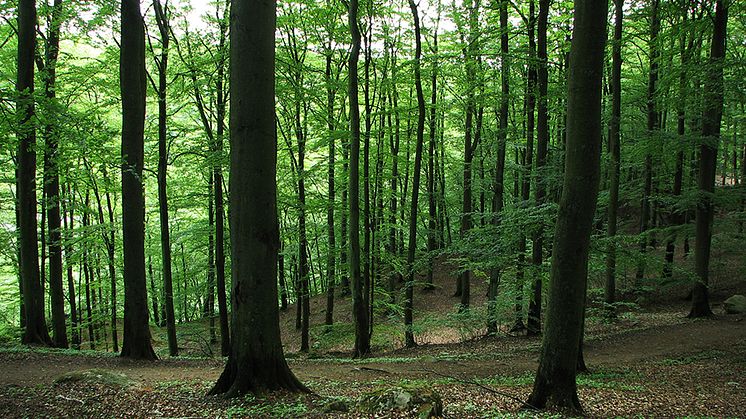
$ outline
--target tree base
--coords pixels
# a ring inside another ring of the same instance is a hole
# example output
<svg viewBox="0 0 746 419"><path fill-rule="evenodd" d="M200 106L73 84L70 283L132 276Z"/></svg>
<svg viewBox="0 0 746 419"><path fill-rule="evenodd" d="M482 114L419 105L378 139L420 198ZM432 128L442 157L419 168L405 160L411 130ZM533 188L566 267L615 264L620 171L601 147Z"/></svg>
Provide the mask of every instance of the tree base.
<svg viewBox="0 0 746 419"><path fill-rule="evenodd" d="M309 389L302 384L292 373L284 360L247 360L239 369L237 362L230 358L223 372L214 386L207 395L218 395L228 398L240 397L248 393L258 394L283 390L293 393L310 393Z"/></svg>

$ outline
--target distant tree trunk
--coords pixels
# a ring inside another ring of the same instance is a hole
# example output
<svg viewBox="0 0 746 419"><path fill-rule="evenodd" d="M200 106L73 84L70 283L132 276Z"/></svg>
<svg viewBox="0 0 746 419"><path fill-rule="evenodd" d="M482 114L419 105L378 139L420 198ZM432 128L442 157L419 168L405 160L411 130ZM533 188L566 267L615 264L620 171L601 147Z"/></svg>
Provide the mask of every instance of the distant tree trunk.
<svg viewBox="0 0 746 419"><path fill-rule="evenodd" d="M352 285L353 310L353 321L355 325L355 343L353 352L355 357L364 357L370 353L370 342L368 310L364 296L364 286L360 266L361 257L360 252L359 227L360 215L359 188L360 121L359 112L358 85L358 62L360 50L361 38L358 19L358 0L349 0L348 5L348 20L352 42L352 47L348 64L349 75L348 79L349 85L350 131L351 137L350 146L348 188L349 210L349 273Z"/></svg>
<svg viewBox="0 0 746 419"><path fill-rule="evenodd" d="M547 24L550 0L539 0L537 47L538 69L537 74L538 88L536 140L537 138L535 193L536 205L540 207L545 204L546 188L546 180L543 171L546 164L549 139L548 100ZM541 334L542 277L541 273L543 260L543 245L544 226L541 222L533 238L532 253L532 263L535 269L532 287L532 296L529 303L527 329L529 335Z"/></svg>
<svg viewBox="0 0 746 419"><path fill-rule="evenodd" d="M210 343L213 344L217 342L215 323L215 246L214 231L215 225L214 221L215 217L214 204L214 173L210 170L208 186L208 252L208 263L207 284L208 290L206 302L206 315L209 319L209 323Z"/></svg>
<svg viewBox="0 0 746 419"><path fill-rule="evenodd" d="M280 291L281 306L280 307L281 311L286 311L288 306L288 299L287 284L285 276L285 269L283 248L281 243L280 247L280 251L278 254L278 271Z"/></svg>
<svg viewBox="0 0 746 419"><path fill-rule="evenodd" d="M496 226L500 225L500 218L504 203L504 178L508 123L510 72L509 39L508 12L508 0L500 0L500 16L501 72L501 98L499 114L498 146L494 179L492 209L493 213L492 224ZM496 304L500 273L500 268L493 268L490 272L490 277L488 291L488 335L495 335L498 330L496 312Z"/></svg>
<svg viewBox="0 0 746 419"><path fill-rule="evenodd" d="M144 248L144 225L145 207L142 175L146 90L144 25L139 2L135 0L122 0L121 12L120 85L122 100L122 210L124 261L124 289L125 297L123 341L121 356L128 358L154 360L156 356L152 348L148 319Z"/></svg>
<svg viewBox="0 0 746 419"><path fill-rule="evenodd" d="M275 2L257 2L246 0L239 0L231 2L230 55L232 64L230 68L230 133L231 153L230 178L232 290L232 335L230 353L226 367L209 394L223 394L227 397L237 397L249 392L259 392L268 390L307 391L291 372L285 360L281 341L277 300L277 256L279 248L279 228L277 214L277 191L276 172L277 146L275 126L275 31L276 27Z"/></svg>
<svg viewBox="0 0 746 419"><path fill-rule="evenodd" d="M22 340L23 344L51 345L52 341L47 330L42 289L40 277L37 223L36 176L36 136L34 124L34 57L36 45L36 6L34 0L18 0L18 19L17 78L16 89L18 96L16 107L17 119L20 125L18 129L17 172L16 187L17 193L18 223L20 255L19 262L23 290L24 322L25 328Z"/></svg>
<svg viewBox="0 0 746 419"><path fill-rule="evenodd" d="M334 299L336 276L335 270L336 258L336 244L334 218L335 196L335 143L334 132L335 128L334 111L335 90L332 86L332 56L333 52L330 47L326 56L325 79L327 86L327 127L329 136L328 153L328 194L327 217L328 250L327 265L326 270L328 283L327 288L327 301L325 317L325 325L333 325Z"/></svg>
<svg viewBox="0 0 746 419"><path fill-rule="evenodd" d="M696 214L695 269L698 280L692 291L692 306L689 318L707 317L712 315L709 303L708 290L710 257L714 210L713 198L718 144L720 140L720 129L722 120L724 97L723 62L725 57L728 8L724 0L717 0L708 72L705 80L704 95L704 109L702 121L702 142L699 147L698 189L699 193Z"/></svg>
<svg viewBox="0 0 746 419"><path fill-rule="evenodd" d="M396 60L396 54L394 49L394 45L390 45L391 71L391 85L388 99L391 112L388 116L389 126L391 126L391 114L394 114L394 124L392 131L389 135L389 147L392 158L390 185L390 198L388 250L391 258L397 258L400 254L400 250L398 244L398 229L397 217L399 204L398 199L400 179L399 168L400 132L400 120L398 107L398 103ZM388 278L387 288L390 294L389 303L394 304L396 300L396 284L401 278L401 274L394 266Z"/></svg>
<svg viewBox="0 0 746 419"><path fill-rule="evenodd" d="M647 118L648 142L659 141L657 137L660 125L656 91L658 80L658 61L659 57L658 38L660 27L659 4L660 0L651 0L650 7L651 18L650 53L650 64L647 95ZM648 244L648 238L645 234L649 227L651 215L652 174L653 166L651 152L646 152L644 167L644 187L642 201L640 227L640 250L642 255L637 267L636 278L639 286L644 276L646 262L644 257Z"/></svg>
<svg viewBox="0 0 746 419"><path fill-rule="evenodd" d="M158 300L157 295L158 295L154 279L152 263L152 259L149 255L148 260L148 274L150 281L150 290L152 297L152 306L154 318L154 323L159 326L163 325L160 315Z"/></svg>
<svg viewBox="0 0 746 419"><path fill-rule="evenodd" d="M295 130L298 148L298 159L297 164L298 182L299 218L298 222L299 244L299 267L300 297L298 302L301 306L302 319L301 330L301 343L300 352L309 352L310 293L309 290L309 265L307 249L308 245L306 233L306 210L305 187L305 171L304 167L305 153L305 137L301 122L301 107L300 98L296 98ZM300 75L296 73L296 78Z"/></svg>
<svg viewBox="0 0 746 419"><path fill-rule="evenodd" d="M528 403L538 408L551 407L582 414L582 408L577 395L576 368L582 325L588 266L588 258L593 217L595 212L600 173L601 129L601 96L605 35L607 16L607 2L593 0L576 0L567 93L568 99L567 137L564 181L554 239L547 318L538 371Z"/></svg>
<svg viewBox="0 0 746 419"><path fill-rule="evenodd" d="M71 200L69 212L67 211L66 204L67 201L63 198L60 202L62 206L62 211L64 215L62 218L64 229L67 233L67 242L64 249L65 253L65 261L67 273L68 297L70 308L71 336L71 341L73 348L80 349L80 338L78 320L78 309L75 297L76 296L73 272L73 264L71 259L72 249L71 243L73 242L74 236L73 226L74 222L74 197L70 192L70 188L68 183L66 197Z"/></svg>
<svg viewBox="0 0 746 419"><path fill-rule="evenodd" d="M50 293L55 347L68 348L64 306L61 234L59 173L58 134L56 129L57 117L55 112L56 94L55 88L56 80L56 67L59 50L62 0L55 0L52 7L51 16L48 20L49 26L46 47L46 59L43 76L47 103L46 109L47 115L45 129L44 178L44 189L46 196L46 216L49 234L50 286Z"/></svg>
<svg viewBox="0 0 746 419"><path fill-rule="evenodd" d="M435 166L436 160L437 107L437 87L438 65L437 57L438 51L438 31L440 19L440 1L437 6L438 14L433 35L432 54L433 52L431 71L431 96L429 122L429 130L427 180L428 210L428 230L427 241L428 259L427 280L424 290L435 290L433 278L433 254L439 246L437 235L437 212L435 180L436 170Z"/></svg>
<svg viewBox="0 0 746 419"><path fill-rule="evenodd" d="M90 263L89 261L90 251L89 246L85 245L83 249L82 270L85 286L86 310L86 323L88 331L88 337L90 348L91 350L95 350L95 335L93 318L92 313L92 298L94 298L91 293L91 276L92 272L89 268ZM89 214L89 206L90 196L89 191L86 191L85 199L85 203L82 222L84 231L86 231L90 225Z"/></svg>
<svg viewBox="0 0 746 419"><path fill-rule="evenodd" d="M621 99L621 68L622 64L621 51L624 0L614 0L615 10L615 17L614 36L612 48L612 72L611 77L612 111L609 130L610 156L610 162L609 179L610 177L607 235L610 241L607 249L605 279L605 301L607 313L613 317L614 311L614 304L616 300L616 247L615 238L617 231L617 212L619 204L620 147Z"/></svg>

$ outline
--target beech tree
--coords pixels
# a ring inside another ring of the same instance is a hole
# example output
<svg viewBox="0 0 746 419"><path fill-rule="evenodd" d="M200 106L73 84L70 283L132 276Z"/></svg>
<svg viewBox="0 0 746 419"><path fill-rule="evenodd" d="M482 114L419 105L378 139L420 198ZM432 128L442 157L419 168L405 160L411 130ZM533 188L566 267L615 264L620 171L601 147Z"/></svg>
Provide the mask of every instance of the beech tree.
<svg viewBox="0 0 746 419"><path fill-rule="evenodd" d="M554 238L547 317L538 370L528 404L540 408L549 406L577 413L583 410L577 395L576 366L582 327L588 269L588 256L593 218L595 212L600 173L601 119L601 89L605 40L606 26L608 6L606 0L576 0L575 5L572 45L570 52L567 97L567 137L563 188Z"/></svg>
<svg viewBox="0 0 746 419"><path fill-rule="evenodd" d="M279 248L279 230L277 210L277 143L275 127L275 49L276 5L275 1L235 0L231 3L230 47L230 134L231 156L230 174L231 178L229 199L231 211L230 218L232 295L231 348L226 367L210 393L234 397L250 392L269 390L307 391L291 372L286 362L280 337L277 283L277 259Z"/></svg>
<svg viewBox="0 0 746 419"><path fill-rule="evenodd" d="M145 36L143 18L140 12L139 0L123 0L121 8L120 84L122 103L122 210L124 265L124 324L121 356L129 358L151 360L157 358L151 344L145 270L145 233L144 229L145 207L143 184L143 159L146 87L145 56Z"/></svg>

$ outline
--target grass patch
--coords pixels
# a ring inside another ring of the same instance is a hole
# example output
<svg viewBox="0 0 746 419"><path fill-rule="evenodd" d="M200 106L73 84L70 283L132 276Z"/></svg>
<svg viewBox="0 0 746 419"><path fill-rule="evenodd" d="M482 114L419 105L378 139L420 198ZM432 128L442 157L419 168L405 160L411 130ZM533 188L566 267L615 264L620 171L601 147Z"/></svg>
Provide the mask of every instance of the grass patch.
<svg viewBox="0 0 746 419"><path fill-rule="evenodd" d="M726 354L724 352L716 350L708 350L710 351L705 351L695 354L683 357L677 358L667 358L661 361L661 364L668 366L688 365L696 362L706 360L717 359L722 357Z"/></svg>
<svg viewBox="0 0 746 419"><path fill-rule="evenodd" d="M120 388L129 387L135 383L126 376L126 375L105 370L99 369L92 369L88 370L76 371L64 374L56 379L53 383L58 384L64 384L71 383L76 384L80 383L101 385Z"/></svg>

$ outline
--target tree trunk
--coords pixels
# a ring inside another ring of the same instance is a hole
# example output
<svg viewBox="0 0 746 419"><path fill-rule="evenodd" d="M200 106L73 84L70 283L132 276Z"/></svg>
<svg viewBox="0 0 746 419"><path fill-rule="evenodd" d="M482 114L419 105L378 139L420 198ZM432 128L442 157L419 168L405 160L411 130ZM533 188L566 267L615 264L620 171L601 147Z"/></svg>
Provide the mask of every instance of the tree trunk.
<svg viewBox="0 0 746 419"><path fill-rule="evenodd" d="M68 213L65 199L61 200L63 217L62 218L64 230L68 232L66 237L67 241L65 245L65 261L67 273L68 297L70 308L71 336L71 341L73 348L80 349L80 339L78 319L78 307L76 304L76 298L73 270L73 264L71 259L72 249L71 243L73 242L74 236L73 226L74 220L74 197L70 192L70 188L68 183L66 196L70 199L70 209ZM68 219L70 220L68 225Z"/></svg>
<svg viewBox="0 0 746 419"><path fill-rule="evenodd" d="M120 85L122 100L122 209L124 264L124 292L125 296L123 341L121 355L128 358L154 360L156 356L152 348L148 317L144 248L144 227L145 205L142 179L146 90L144 25L139 2L135 0L122 0L121 12Z"/></svg>
<svg viewBox="0 0 746 419"><path fill-rule="evenodd" d="M46 47L46 61L44 67L44 80L47 105L45 110L48 114L46 119L45 132L44 175L44 188L46 196L46 217L49 231L50 293L55 347L68 348L64 306L61 231L59 177L58 133L56 129L57 117L55 112L56 96L55 86L56 80L56 67L59 50L62 0L55 0L52 7L49 30Z"/></svg>
<svg viewBox="0 0 746 419"><path fill-rule="evenodd" d="M612 72L611 77L612 111L609 130L610 154L610 162L609 179L610 177L607 235L610 241L607 249L605 279L605 301L607 313L612 317L615 311L614 304L616 300L616 245L615 238L617 231L617 212L619 204L620 149L621 99L621 50L624 0L614 0L615 10L615 17L614 36L612 48Z"/></svg>
<svg viewBox="0 0 746 419"><path fill-rule="evenodd" d="M564 182L555 232L546 327L541 351L540 364L528 403L539 408L552 407L568 411L574 414L583 412L577 395L576 370L588 269L588 258L593 217L595 212L600 173L601 127L601 87L603 67L605 35L607 16L607 1L577 0L575 4L574 22L567 92L567 137Z"/></svg>
<svg viewBox="0 0 746 419"><path fill-rule="evenodd" d="M16 185L17 191L18 224L20 253L19 264L22 281L25 330L22 339L23 344L42 345L51 345L52 341L47 330L40 274L37 224L36 173L36 136L34 124L34 56L36 48L36 8L34 0L18 0L18 65L16 89L18 93L16 108L17 118L20 124L18 128L17 173Z"/></svg>
<svg viewBox="0 0 746 419"><path fill-rule="evenodd" d="M279 248L279 230L277 214L277 193L276 172L277 146L275 126L275 84L274 79L276 14L274 1L260 2L238 0L231 3L230 54L232 64L230 68L230 124L231 162L230 203L232 282L232 334L230 355L225 369L210 393L234 397L250 392L269 390L307 391L291 372L285 360L281 341L277 300L277 256Z"/></svg>
<svg viewBox="0 0 746 419"><path fill-rule="evenodd" d="M508 12L508 0L501 0L500 5L500 17L501 71L501 98L499 114L498 146L494 178L492 207L493 215L492 224L499 227L501 214L504 204L504 178L508 123L509 102L510 68ZM497 295L500 276L500 268L493 268L490 272L490 277L488 289L488 335L495 335L498 331L496 307Z"/></svg>
<svg viewBox="0 0 746 419"><path fill-rule="evenodd" d="M348 4L348 20L352 42L352 47L348 64L349 75L348 80L349 85L350 129L351 138L350 145L348 188L349 210L349 273L352 287L353 309L353 320L355 327L355 343L353 352L355 357L364 357L370 353L370 342L368 310L364 296L364 286L360 266L361 257L360 252L359 227L360 216L359 183L360 125L358 91L358 62L360 50L361 38L358 19L358 0L350 0Z"/></svg>
<svg viewBox="0 0 746 419"><path fill-rule="evenodd" d="M713 225L714 207L713 198L718 145L720 138L720 128L722 119L724 96L723 63L725 55L725 44L727 27L728 7L723 0L717 0L716 7L714 25L709 64L710 64L705 81L704 94L704 109L702 121L702 143L699 147L699 158L698 185L699 193L696 214L695 269L698 281L694 286L692 292L692 307L689 314L689 318L707 317L712 315L709 303L708 291L710 255Z"/></svg>
<svg viewBox="0 0 746 419"><path fill-rule="evenodd" d="M538 68L537 122L536 133L537 144L536 159L535 198L537 207L544 205L546 193L546 182L544 170L546 163L549 138L548 105L547 31L547 23L550 0L539 0L537 48ZM543 260L543 241L544 227L541 222L533 238L532 251L532 263L534 267L534 275L532 286L532 295L529 303L527 329L529 335L537 335L541 333L542 277L541 273Z"/></svg>
<svg viewBox="0 0 746 419"><path fill-rule="evenodd" d="M650 61L647 96L647 120L648 148L651 143L658 142L659 120L659 114L657 104L657 96L656 92L658 79L658 67L659 51L657 43L660 27L659 4L660 0L651 0L651 9ZM637 286L643 280L645 271L645 255L649 240L645 233L649 227L651 215L651 205L650 198L652 191L652 173L653 167L652 156L649 151L645 156L644 169L644 187L641 208L640 231L641 236L640 243L640 249L641 255L636 274Z"/></svg>
<svg viewBox="0 0 746 419"><path fill-rule="evenodd" d="M334 218L335 196L335 145L334 132L335 128L334 113L334 105L335 91L332 87L331 68L333 51L329 48L326 58L325 79L327 86L327 127L329 136L328 153L328 193L327 216L328 252L326 272L327 278L327 301L325 317L325 325L333 325L334 299L336 276L335 270L336 258L336 248Z"/></svg>

